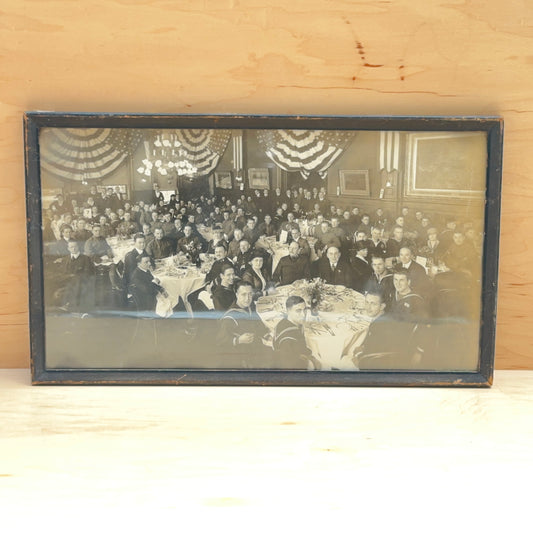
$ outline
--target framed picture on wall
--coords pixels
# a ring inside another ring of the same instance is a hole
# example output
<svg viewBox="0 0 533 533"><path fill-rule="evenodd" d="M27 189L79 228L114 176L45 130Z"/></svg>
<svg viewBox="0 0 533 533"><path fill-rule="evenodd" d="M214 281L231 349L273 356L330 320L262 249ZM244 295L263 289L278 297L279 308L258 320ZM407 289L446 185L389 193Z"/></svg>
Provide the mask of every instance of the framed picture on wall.
<svg viewBox="0 0 533 533"><path fill-rule="evenodd" d="M487 146L484 138L473 132L465 132L460 134L448 132L416 132L407 135L407 144L406 173L408 178L405 184L406 195L410 197L447 198L451 196L468 198L473 197L482 198L484 194L487 158Z"/></svg>
<svg viewBox="0 0 533 533"><path fill-rule="evenodd" d="M499 118L214 116L30 113L25 114L26 167L32 376L33 384L97 383L114 384L374 386L490 386L494 360L503 123ZM115 195L106 199L98 196L98 184L126 178L132 202ZM179 184L176 197L164 193L164 201L140 194L160 179ZM392 192L384 198L368 194L384 188ZM282 190L269 190L271 178Z"/></svg>
<svg viewBox="0 0 533 533"><path fill-rule="evenodd" d="M270 189L269 168L249 168L248 171L249 187L252 189Z"/></svg>
<svg viewBox="0 0 533 533"><path fill-rule="evenodd" d="M341 194L351 196L361 196L366 197L370 196L370 189L369 170L339 170L340 190Z"/></svg>
<svg viewBox="0 0 533 533"><path fill-rule="evenodd" d="M222 189L232 189L232 171L219 171L215 173L215 187Z"/></svg>

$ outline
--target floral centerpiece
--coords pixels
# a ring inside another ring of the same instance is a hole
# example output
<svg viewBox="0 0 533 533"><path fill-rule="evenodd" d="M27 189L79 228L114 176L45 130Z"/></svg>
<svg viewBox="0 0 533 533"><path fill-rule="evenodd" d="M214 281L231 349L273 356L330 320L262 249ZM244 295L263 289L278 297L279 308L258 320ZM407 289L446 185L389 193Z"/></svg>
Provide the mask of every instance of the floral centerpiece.
<svg viewBox="0 0 533 533"><path fill-rule="evenodd" d="M193 241L185 246L186 250L185 255L188 260L193 264L200 268L201 262L200 255L201 249L201 245L197 244Z"/></svg>
<svg viewBox="0 0 533 533"><path fill-rule="evenodd" d="M315 315L318 313L318 308L324 296L325 288L326 283L321 278L315 278L307 283L305 287L305 293L310 303L311 313Z"/></svg>

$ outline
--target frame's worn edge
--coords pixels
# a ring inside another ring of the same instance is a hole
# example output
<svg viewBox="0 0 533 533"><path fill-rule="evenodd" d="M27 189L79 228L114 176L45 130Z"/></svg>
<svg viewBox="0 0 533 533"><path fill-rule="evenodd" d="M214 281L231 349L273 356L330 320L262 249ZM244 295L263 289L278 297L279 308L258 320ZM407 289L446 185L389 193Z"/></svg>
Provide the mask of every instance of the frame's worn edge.
<svg viewBox="0 0 533 533"><path fill-rule="evenodd" d="M206 115L48 112L50 111L28 111L23 114L25 147L25 169L29 278L29 292L31 371L33 385L129 385L248 386L345 386L368 387L373 386L400 387L426 386L431 387L489 387L493 384L496 328L498 263L499 238L501 203L503 147L503 118L496 116L363 116L337 115L305 116L278 115L242 115L238 114ZM477 372L417 371L348 372L264 371L186 370L179 369L119 370L51 370L45 368L42 262L42 237L39 233L41 210L38 132L41 127L87 127L105 124L112 127L165 128L179 119L181 128L209 124L213 127L232 127L258 129L274 124L279 127L299 121L299 126L316 125L317 121L336 123L335 129L343 129L341 125L351 123L351 129L367 130L398 129L405 131L486 131L488 150L484 255L483 262L482 315L480 325L480 358ZM247 121L263 123L254 126L246 125ZM411 127L405 129L406 120ZM43 354L39 354L39 343Z"/></svg>

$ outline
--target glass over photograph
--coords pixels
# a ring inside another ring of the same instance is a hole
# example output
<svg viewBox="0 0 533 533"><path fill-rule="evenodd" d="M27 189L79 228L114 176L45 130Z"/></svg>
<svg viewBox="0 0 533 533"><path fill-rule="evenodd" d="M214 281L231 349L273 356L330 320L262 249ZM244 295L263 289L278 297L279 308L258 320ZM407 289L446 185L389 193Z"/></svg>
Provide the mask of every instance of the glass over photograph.
<svg viewBox="0 0 533 533"><path fill-rule="evenodd" d="M42 216L45 369L211 369L309 371L476 371L479 365L485 201L487 174L487 134L482 131L375 131L319 130L74 128L42 127L38 133Z"/></svg>

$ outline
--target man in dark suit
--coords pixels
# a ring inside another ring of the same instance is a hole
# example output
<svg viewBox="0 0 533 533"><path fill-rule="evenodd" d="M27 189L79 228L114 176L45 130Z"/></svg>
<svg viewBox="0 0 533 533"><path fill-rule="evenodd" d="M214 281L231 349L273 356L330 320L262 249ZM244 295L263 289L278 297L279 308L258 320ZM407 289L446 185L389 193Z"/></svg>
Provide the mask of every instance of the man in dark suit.
<svg viewBox="0 0 533 533"><path fill-rule="evenodd" d="M297 280L311 278L309 259L304 256L300 255L300 248L298 242L292 242L289 246L289 255L281 258L273 274L272 279L280 285L288 285Z"/></svg>
<svg viewBox="0 0 533 533"><path fill-rule="evenodd" d="M237 276L241 277L245 269L250 261L252 257L252 251L250 242L244 237L239 244L240 251L237 255L235 263L235 268Z"/></svg>
<svg viewBox="0 0 533 533"><path fill-rule="evenodd" d="M268 237L275 236L277 231L275 226L272 221L272 218L270 214L265 214L264 221L258 227L258 231L260 236L264 236Z"/></svg>
<svg viewBox="0 0 533 533"><path fill-rule="evenodd" d="M94 276L95 271L93 263L89 257L80 253L79 245L77 241L70 241L68 244L68 255L65 257L62 265L65 278L63 296L63 306L70 311L88 312L94 305L94 285L95 281Z"/></svg>
<svg viewBox="0 0 533 533"><path fill-rule="evenodd" d="M424 297L428 297L431 290L431 281L427 275L424 267L414 261L414 255L410 247L402 247L399 251L399 256L400 262L397 266L397 271L401 271L406 270L409 274L411 282L411 289L417 293Z"/></svg>
<svg viewBox="0 0 533 533"><path fill-rule="evenodd" d="M180 239L184 236L182 219L176 218L173 223L173 227L167 236L171 240L173 247L173 251L175 252L177 248L177 244Z"/></svg>
<svg viewBox="0 0 533 533"><path fill-rule="evenodd" d="M167 292L159 283L158 279L154 277L150 271L150 257L141 254L137 259L137 266L131 276L130 283L130 290L136 306L137 311L151 314L155 312L157 300L157 294L163 294L163 296L168 296Z"/></svg>
<svg viewBox="0 0 533 533"><path fill-rule="evenodd" d="M172 255L173 251L172 241L168 237L164 236L162 228L156 228L154 231L154 238L147 244L146 249L147 254L153 259L156 260L162 259L168 257Z"/></svg>
<svg viewBox="0 0 533 533"><path fill-rule="evenodd" d="M357 291L362 292L368 280L372 273L372 269L367 259L368 255L368 250L367 241L359 241L354 244L356 254L351 259L351 264L353 271L352 288Z"/></svg>
<svg viewBox="0 0 533 533"><path fill-rule="evenodd" d="M299 228L292 228L288 240L289 245L292 242L297 242L299 246L300 250L299 255L303 256L310 259L311 254L311 250L308 242L301 234Z"/></svg>
<svg viewBox="0 0 533 533"><path fill-rule="evenodd" d="M408 240L404 238L404 231L403 227L397 225L393 228L392 235L388 240L386 244L386 257L398 257L400 249L403 247L409 246L410 244Z"/></svg>
<svg viewBox="0 0 533 533"><path fill-rule="evenodd" d="M130 251L125 255L124 262L124 281L125 287L128 287L130 280L131 276L137 267L138 261L138 257L146 255L148 257L145 247L146 243L144 234L139 233L134 236L134 249Z"/></svg>
<svg viewBox="0 0 533 533"><path fill-rule="evenodd" d="M332 246L327 249L326 255L319 260L318 272L320 277L328 284L343 285L346 287L351 287L352 283L352 277L350 265L345 261L342 260L339 248Z"/></svg>
<svg viewBox="0 0 533 533"><path fill-rule="evenodd" d="M232 261L227 257L227 250L225 245L221 241L214 247L214 254L215 260L212 265L210 270L207 274L205 279L206 285L214 281L215 285L219 283L219 278L220 274L225 266L233 267L234 265Z"/></svg>

